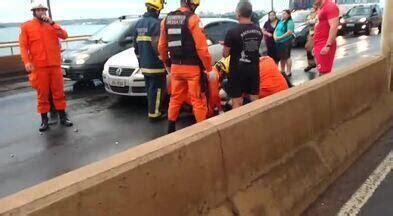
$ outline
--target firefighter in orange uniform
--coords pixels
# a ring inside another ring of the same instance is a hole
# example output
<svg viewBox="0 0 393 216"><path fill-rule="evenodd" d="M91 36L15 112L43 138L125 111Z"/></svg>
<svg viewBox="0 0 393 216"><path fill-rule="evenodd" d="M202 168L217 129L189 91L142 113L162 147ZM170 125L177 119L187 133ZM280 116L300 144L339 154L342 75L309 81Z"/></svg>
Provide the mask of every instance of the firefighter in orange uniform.
<svg viewBox="0 0 393 216"><path fill-rule="evenodd" d="M161 24L161 31L159 43L159 54L166 67L170 69L171 95L168 113L168 134L176 130L175 124L178 118L180 109L187 97L191 97L191 102L194 114L197 122L201 122L207 118L207 107L201 87L201 76L204 71L212 71L211 58L200 18L194 13L196 9L200 4L200 0L181 0L181 7L177 10L168 14Z"/></svg>
<svg viewBox="0 0 393 216"><path fill-rule="evenodd" d="M46 14L48 9L44 3L36 2L32 4L32 10L34 18L30 21L24 23L21 27L21 32L19 40L21 55L26 70L29 74L29 80L33 88L37 89L38 101L38 111L41 115L42 122L39 131L43 132L49 129L48 116L47 114L50 110L50 102L49 95L52 94L54 106L59 113L61 124L67 127L73 126L73 124L68 118L65 112L66 106L63 77L61 67L61 46L59 38L64 39L68 37L67 32L49 18Z"/></svg>
<svg viewBox="0 0 393 216"><path fill-rule="evenodd" d="M261 56L260 59L259 68L260 66L260 85L259 98L263 98L274 94L284 90L288 89L289 87L284 77L280 71L274 60L271 57L267 56Z"/></svg>

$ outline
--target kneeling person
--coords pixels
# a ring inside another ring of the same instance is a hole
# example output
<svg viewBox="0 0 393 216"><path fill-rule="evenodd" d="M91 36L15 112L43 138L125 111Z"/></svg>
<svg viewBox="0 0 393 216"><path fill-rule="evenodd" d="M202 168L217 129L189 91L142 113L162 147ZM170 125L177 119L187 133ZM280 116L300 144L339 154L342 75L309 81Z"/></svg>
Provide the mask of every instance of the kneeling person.
<svg viewBox="0 0 393 216"><path fill-rule="evenodd" d="M260 58L259 66L260 68L260 86L259 97L262 98L266 97L284 90L288 89L289 87L286 80L273 59L268 56L264 56Z"/></svg>

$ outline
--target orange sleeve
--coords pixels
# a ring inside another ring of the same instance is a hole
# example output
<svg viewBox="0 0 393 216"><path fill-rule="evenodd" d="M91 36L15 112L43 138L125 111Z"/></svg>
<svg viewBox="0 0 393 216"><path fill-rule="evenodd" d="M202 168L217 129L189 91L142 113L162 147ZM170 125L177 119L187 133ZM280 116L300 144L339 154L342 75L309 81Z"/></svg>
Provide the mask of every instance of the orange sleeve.
<svg viewBox="0 0 393 216"><path fill-rule="evenodd" d="M204 66L206 71L211 71L212 69L211 63L212 59L208 49L207 40L204 31L202 27L202 24L198 16L194 15L189 19L189 28L195 42L195 44L198 55Z"/></svg>
<svg viewBox="0 0 393 216"><path fill-rule="evenodd" d="M213 70L209 72L208 73L208 80L209 94L209 98L208 103L209 101L209 107L212 109L219 108L217 109L221 110L221 99L219 95L220 80L219 73L214 67Z"/></svg>
<svg viewBox="0 0 393 216"><path fill-rule="evenodd" d="M68 37L68 33L57 24L53 24L52 26L57 32L58 37L62 39L67 39Z"/></svg>
<svg viewBox="0 0 393 216"><path fill-rule="evenodd" d="M23 24L21 27L21 32L19 36L19 44L21 56L22 60L25 65L28 63L30 63L29 50L29 45L28 36L26 32L25 26Z"/></svg>
<svg viewBox="0 0 393 216"><path fill-rule="evenodd" d="M169 58L168 53L168 48L167 37L165 25L165 19L163 19L161 23L161 30L159 39L158 48L159 56L162 62L167 66L170 66L166 64Z"/></svg>

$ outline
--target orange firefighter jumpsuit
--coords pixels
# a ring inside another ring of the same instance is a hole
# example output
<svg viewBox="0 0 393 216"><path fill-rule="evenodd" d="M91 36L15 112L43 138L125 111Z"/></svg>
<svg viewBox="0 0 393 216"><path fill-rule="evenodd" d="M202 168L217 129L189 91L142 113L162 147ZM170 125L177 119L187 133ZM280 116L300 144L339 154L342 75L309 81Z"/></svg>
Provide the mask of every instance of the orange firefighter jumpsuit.
<svg viewBox="0 0 393 216"><path fill-rule="evenodd" d="M66 39L69 35L59 25L55 24L51 25L35 18L21 25L21 33L19 39L22 60L24 64L31 63L33 66L33 70L29 76L29 80L33 88L37 89L38 101L38 113L46 113L50 111L50 105L49 96L51 91L52 94L54 105L57 110L65 110L66 106L63 77L61 67L61 46L59 38Z"/></svg>
<svg viewBox="0 0 393 216"><path fill-rule="evenodd" d="M194 65L171 64L171 95L168 113L168 121L176 121L178 118L180 110L183 104L187 99L188 96L190 96L194 114L197 122L201 122L207 118L207 109L206 100L204 99L204 95L201 91L200 78L201 80L201 70L200 66ZM189 18L188 27L194 40L197 53L206 71L211 71L211 57L209 53L205 35L201 23L200 19L197 15L193 15ZM165 63L168 62L169 57L168 52L168 43L166 27L164 18L161 25L161 31L158 48L161 60ZM184 7L177 9L183 12L189 11L189 9Z"/></svg>
<svg viewBox="0 0 393 216"><path fill-rule="evenodd" d="M272 58L267 56L265 56L260 58L260 88L259 97L262 98L274 94L283 90L289 89L287 83L285 79L278 68L278 67Z"/></svg>

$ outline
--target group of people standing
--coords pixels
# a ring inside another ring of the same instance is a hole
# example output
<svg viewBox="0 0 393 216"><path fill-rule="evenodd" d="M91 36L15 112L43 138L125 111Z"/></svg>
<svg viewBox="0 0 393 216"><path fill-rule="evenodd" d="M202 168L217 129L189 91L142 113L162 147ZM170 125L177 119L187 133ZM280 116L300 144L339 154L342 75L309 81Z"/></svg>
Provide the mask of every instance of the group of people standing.
<svg viewBox="0 0 393 216"><path fill-rule="evenodd" d="M281 70L285 75L290 76L292 75L292 64L291 55L292 43L294 31L294 23L292 19L290 10L284 10L282 13L281 19L278 19L276 12L272 11L268 13L269 19L265 23L263 27L263 33L265 37L265 41L267 49L267 54L271 57L278 63L281 65Z"/></svg>
<svg viewBox="0 0 393 216"><path fill-rule="evenodd" d="M339 15L339 10L336 4L328 0L316 0L307 17L306 23L309 29L309 33L307 37L307 41L305 46L307 53L308 66L303 71L307 72L318 66L318 74L322 75L331 72L333 64L336 47L335 39L337 35L337 31ZM262 28L267 49L267 55L274 59L277 64L280 63L283 74L289 77L292 75L292 62L291 57L292 41L294 38L294 32L295 26L291 16L291 10L284 10L281 14L281 18L280 20L275 11L270 11L268 14L268 19Z"/></svg>
<svg viewBox="0 0 393 216"><path fill-rule="evenodd" d="M258 99L275 93L287 89L288 85L282 73L290 77L292 64L290 56L294 29L294 24L291 17L291 11L284 10L280 21L274 11L269 13L269 21L265 23L262 29L256 23L252 5L248 0L240 0L236 8L239 24L228 31L225 37L223 52L223 58L215 65L211 66L212 59L208 49L207 39L200 18L194 13L200 4L200 0L180 0L180 7L166 16L161 22L159 18L160 12L164 8L165 0L146 0L147 11L140 20L136 23L134 35L134 46L141 70L145 77L148 100L148 117L153 120L161 119L167 115L168 121L168 133L174 132L181 108L186 103L191 104L196 121L200 122L212 115L214 109L220 109L219 90L224 87L220 84L224 77L228 80L226 90L232 100L232 109L244 105L244 98L254 101ZM50 110L50 104L54 102L54 107L58 111L61 124L69 128L73 125L65 112L66 105L61 68L61 60L59 39L67 39L67 33L46 15L48 8L41 3L32 5L34 19L23 24L21 28L20 43L22 58L32 86L37 90L38 98L38 111L41 115L42 121L39 131L45 131L49 129L49 120L47 114ZM308 38L314 40L315 45L313 51L319 72L323 74L331 71L336 47L335 39L337 31L338 19L338 7L330 0L315 0L319 10L314 36ZM259 50L264 35L268 50L268 56L260 56ZM168 92L170 96L169 109L165 109L162 102ZM166 80L168 73L170 78L169 87ZM281 73L277 66L277 62L281 63Z"/></svg>

